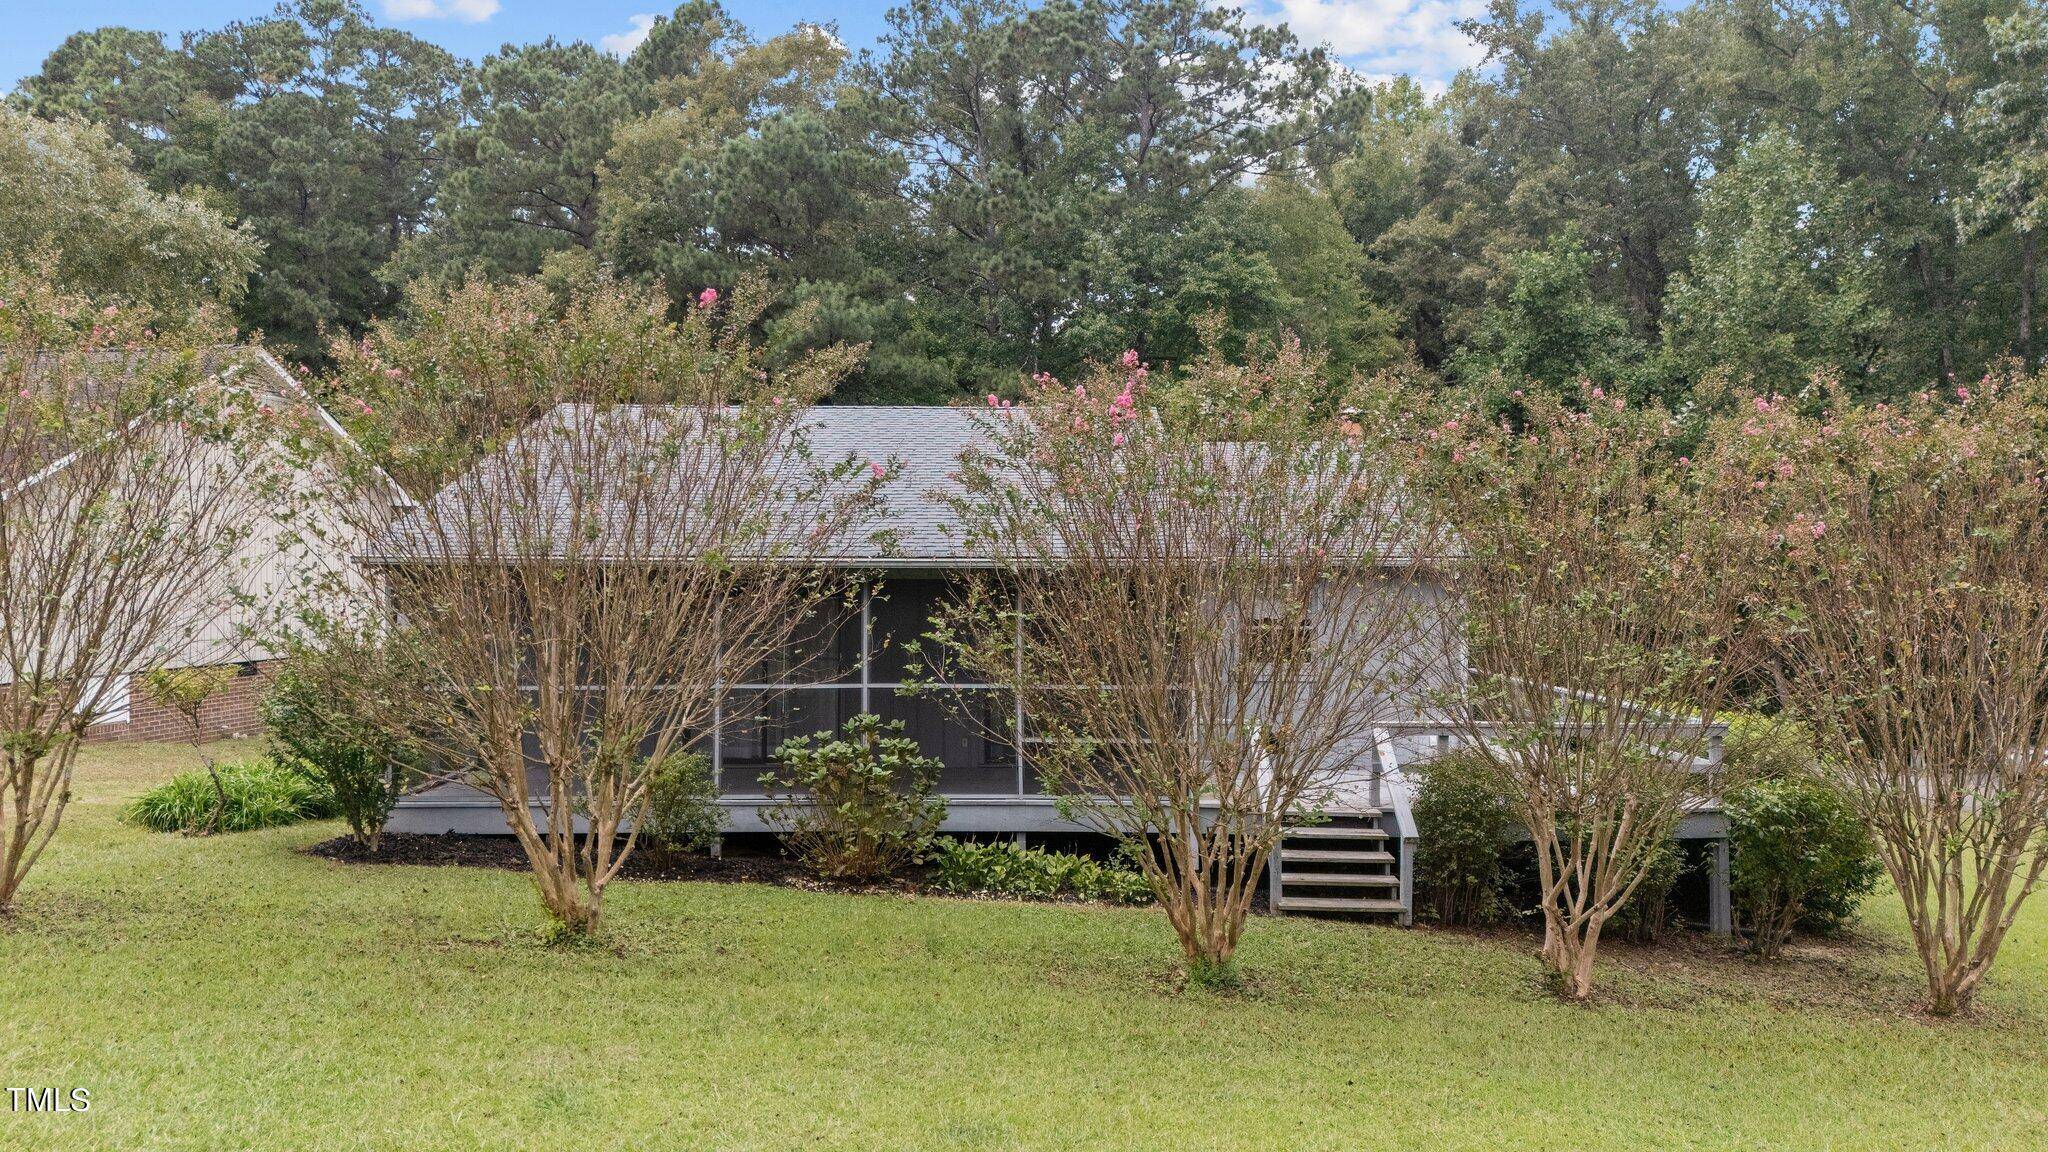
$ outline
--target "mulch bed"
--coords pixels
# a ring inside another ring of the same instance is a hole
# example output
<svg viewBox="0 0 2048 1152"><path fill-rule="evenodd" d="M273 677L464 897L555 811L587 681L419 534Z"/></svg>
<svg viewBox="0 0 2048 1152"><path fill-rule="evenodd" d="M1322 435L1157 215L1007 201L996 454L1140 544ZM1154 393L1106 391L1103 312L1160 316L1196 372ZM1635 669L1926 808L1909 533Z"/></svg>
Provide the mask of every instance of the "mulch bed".
<svg viewBox="0 0 2048 1152"><path fill-rule="evenodd" d="M813 891L867 894L929 895L955 898L1042 903L1086 903L1068 898L1041 899L999 894L963 894L930 886L928 868L916 864L895 877L874 884L850 884L820 880L791 858L744 843L737 846L729 839L722 857L637 848L627 862L621 878L637 880L770 884ZM373 855L346 835L317 843L302 851L344 864L476 867L525 872L531 868L516 840L510 836L386 833L380 839L379 851ZM1254 897L1254 911L1265 911L1265 894L1263 888Z"/></svg>
<svg viewBox="0 0 2048 1152"><path fill-rule="evenodd" d="M707 855L650 850L642 846L628 859L622 879L735 883L762 883L832 891L926 893L922 870L917 869L886 883L870 885L829 884L818 880L792 859L778 855L728 850L717 859ZM380 839L379 852L372 854L347 836L320 842L304 850L310 854L348 864L479 867L529 872L530 866L516 840L510 836L436 835L385 833Z"/></svg>

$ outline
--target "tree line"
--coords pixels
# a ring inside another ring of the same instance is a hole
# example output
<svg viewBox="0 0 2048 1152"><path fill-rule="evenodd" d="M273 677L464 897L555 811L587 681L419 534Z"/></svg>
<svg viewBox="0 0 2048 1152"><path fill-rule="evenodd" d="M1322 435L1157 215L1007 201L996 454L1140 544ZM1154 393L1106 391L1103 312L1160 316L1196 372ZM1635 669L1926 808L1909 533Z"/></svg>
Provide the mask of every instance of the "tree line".
<svg viewBox="0 0 2048 1152"><path fill-rule="evenodd" d="M1286 31L1195 0L914 0L892 11L877 46L856 55L815 25L761 37L708 0L681 5L623 58L578 41L510 45L474 63L371 19L353 0L290 0L271 15L177 37L113 26L73 34L14 92L10 132L67 133L98 182L55 181L43 149L0 153L45 217L109 195L160 230L180 226L187 282L292 356L320 364L330 336L360 334L418 278L511 277L597 264L682 302L760 274L776 296L758 334L783 362L840 342L869 345L866 361L835 393L843 401L945 402L1136 349L1161 366L1194 358L1212 316L1228 342L1293 333L1321 352L1329 380L1396 369L1458 382L1566 383L1590 375L1628 394L1682 400L1710 375L1787 392L1826 372L1867 397L1975 379L2008 355L2036 362L2037 225L2045 215L2048 16L2032 0L1823 0L1795 5L1756 0L1565 0L1538 10L1501 0L1467 26L1487 61L1435 93L1404 77L1368 85Z"/></svg>

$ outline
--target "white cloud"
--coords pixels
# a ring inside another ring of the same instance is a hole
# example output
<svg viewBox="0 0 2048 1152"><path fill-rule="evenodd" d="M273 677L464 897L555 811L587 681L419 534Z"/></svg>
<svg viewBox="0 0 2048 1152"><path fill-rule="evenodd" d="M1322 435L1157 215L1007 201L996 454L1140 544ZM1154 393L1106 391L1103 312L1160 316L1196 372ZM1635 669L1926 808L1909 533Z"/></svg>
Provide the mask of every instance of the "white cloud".
<svg viewBox="0 0 2048 1152"><path fill-rule="evenodd" d="M382 8L386 17L395 21L450 19L471 23L478 23L488 20L500 10L500 0L383 0Z"/></svg>
<svg viewBox="0 0 2048 1152"><path fill-rule="evenodd" d="M1486 0L1249 0L1246 11L1254 20L1269 24L1284 23L1304 44L1327 44L1353 71L1368 77L1408 74L1432 87L1440 87L1462 69L1479 64L1484 51L1455 27L1459 21L1485 16Z"/></svg>
<svg viewBox="0 0 2048 1152"><path fill-rule="evenodd" d="M658 15L650 13L630 15L629 20L630 27L627 31L603 36L599 40L599 46L604 50L620 57L628 56L645 41L655 25Z"/></svg>

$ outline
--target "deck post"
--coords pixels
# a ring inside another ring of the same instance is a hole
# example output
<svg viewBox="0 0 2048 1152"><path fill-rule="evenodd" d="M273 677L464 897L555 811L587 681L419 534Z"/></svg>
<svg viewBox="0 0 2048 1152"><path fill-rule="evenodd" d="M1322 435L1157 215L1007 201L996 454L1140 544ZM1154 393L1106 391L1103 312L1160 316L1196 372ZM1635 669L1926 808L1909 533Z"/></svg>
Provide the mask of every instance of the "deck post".
<svg viewBox="0 0 2048 1152"><path fill-rule="evenodd" d="M1379 731L1376 731L1370 762L1371 767L1369 797L1369 806L1375 809L1380 808L1382 803L1382 781L1385 765L1380 753Z"/></svg>
<svg viewBox="0 0 2048 1152"><path fill-rule="evenodd" d="M1413 870L1414 858L1418 837L1399 836L1398 826L1397 833L1400 852L1398 867L1400 900L1402 905L1399 922L1402 927L1414 927L1414 877Z"/></svg>
<svg viewBox="0 0 2048 1152"><path fill-rule="evenodd" d="M1730 861L1728 840L1725 835L1711 841L1711 867L1709 875L1709 902L1710 930L1714 935L1724 937L1732 935L1732 905L1730 887Z"/></svg>

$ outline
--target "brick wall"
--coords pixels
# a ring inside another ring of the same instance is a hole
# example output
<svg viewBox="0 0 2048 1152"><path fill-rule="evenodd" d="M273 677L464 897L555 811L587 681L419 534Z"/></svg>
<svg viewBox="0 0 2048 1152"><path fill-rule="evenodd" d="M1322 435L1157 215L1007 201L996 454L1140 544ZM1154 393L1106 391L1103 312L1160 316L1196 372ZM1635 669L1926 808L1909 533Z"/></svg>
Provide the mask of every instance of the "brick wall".
<svg viewBox="0 0 2048 1152"><path fill-rule="evenodd" d="M254 735L263 729L258 705L269 684L274 662L253 662L226 666L236 673L223 689L207 699L201 710L201 725L207 739ZM182 741L191 739L192 725L184 715L150 699L142 692L139 676L130 678L130 717L126 722L102 723L87 729L87 743L126 741Z"/></svg>

